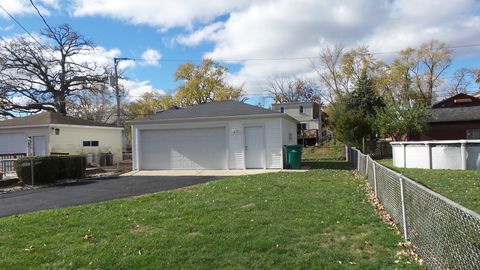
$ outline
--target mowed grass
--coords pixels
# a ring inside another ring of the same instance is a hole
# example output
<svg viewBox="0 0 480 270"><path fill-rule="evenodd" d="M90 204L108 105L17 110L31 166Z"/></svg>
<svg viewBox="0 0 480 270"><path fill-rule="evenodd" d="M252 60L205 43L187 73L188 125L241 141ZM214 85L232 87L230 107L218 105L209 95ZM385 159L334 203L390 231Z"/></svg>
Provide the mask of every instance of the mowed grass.
<svg viewBox="0 0 480 270"><path fill-rule="evenodd" d="M336 144L328 142L321 146L308 146L303 148L302 155L302 159L306 161L325 160L340 160L345 159L344 146L343 144L339 143Z"/></svg>
<svg viewBox="0 0 480 270"><path fill-rule="evenodd" d="M418 269L417 265L408 258L397 256L402 237L381 221L366 198L363 186L364 182L353 177L345 162L335 161L324 161L308 164L315 169L305 173L280 173L251 176L233 177L172 191L81 206L36 212L12 217L0 218L0 269Z"/></svg>
<svg viewBox="0 0 480 270"><path fill-rule="evenodd" d="M379 160L380 163L397 171L448 198L480 214L480 170L435 170L421 169L401 168L393 167L392 159L385 159L383 160Z"/></svg>

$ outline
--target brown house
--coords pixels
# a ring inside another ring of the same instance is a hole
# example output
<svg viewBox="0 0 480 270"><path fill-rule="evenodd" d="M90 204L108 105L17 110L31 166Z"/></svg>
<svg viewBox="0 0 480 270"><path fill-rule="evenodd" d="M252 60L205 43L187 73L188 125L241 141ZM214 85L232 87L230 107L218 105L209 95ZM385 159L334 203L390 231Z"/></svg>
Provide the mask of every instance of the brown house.
<svg viewBox="0 0 480 270"><path fill-rule="evenodd" d="M480 98L465 94L458 94L437 103L432 106L432 115L428 121L428 133L415 139L426 140L448 140L471 139L480 139Z"/></svg>

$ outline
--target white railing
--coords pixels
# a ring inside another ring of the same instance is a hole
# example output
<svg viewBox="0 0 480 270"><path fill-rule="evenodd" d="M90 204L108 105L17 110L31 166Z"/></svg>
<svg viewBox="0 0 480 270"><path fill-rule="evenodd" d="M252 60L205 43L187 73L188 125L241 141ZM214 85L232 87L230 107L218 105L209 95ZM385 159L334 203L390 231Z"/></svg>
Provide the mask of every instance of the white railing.
<svg viewBox="0 0 480 270"><path fill-rule="evenodd" d="M15 161L19 158L27 156L26 153L13 153L9 154L0 154L0 172L2 172L6 175L15 173Z"/></svg>
<svg viewBox="0 0 480 270"><path fill-rule="evenodd" d="M367 179L375 195L390 215L402 233L405 241L411 241L429 269L479 269L480 261L480 215L458 204L373 160L370 156L362 154L359 150L347 147L346 152L347 161Z"/></svg>

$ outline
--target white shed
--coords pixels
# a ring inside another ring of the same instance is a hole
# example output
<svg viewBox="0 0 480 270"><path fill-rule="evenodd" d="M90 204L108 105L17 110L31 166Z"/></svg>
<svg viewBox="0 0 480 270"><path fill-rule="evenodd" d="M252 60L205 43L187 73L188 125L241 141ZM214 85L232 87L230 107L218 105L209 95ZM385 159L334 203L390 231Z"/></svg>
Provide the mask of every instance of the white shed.
<svg viewBox="0 0 480 270"><path fill-rule="evenodd" d="M132 121L132 136L133 170L203 169L279 169L284 167L284 161L283 145L294 145L297 141L297 121L288 115L235 101L218 101L182 108L174 108L163 111L142 120Z"/></svg>
<svg viewBox="0 0 480 270"><path fill-rule="evenodd" d="M108 152L112 153L114 162L122 161L122 134L123 128L113 126L83 119L66 116L52 112L45 112L24 117L21 117L0 121L0 159L14 155L22 155L45 156L59 154L80 155L97 155Z"/></svg>

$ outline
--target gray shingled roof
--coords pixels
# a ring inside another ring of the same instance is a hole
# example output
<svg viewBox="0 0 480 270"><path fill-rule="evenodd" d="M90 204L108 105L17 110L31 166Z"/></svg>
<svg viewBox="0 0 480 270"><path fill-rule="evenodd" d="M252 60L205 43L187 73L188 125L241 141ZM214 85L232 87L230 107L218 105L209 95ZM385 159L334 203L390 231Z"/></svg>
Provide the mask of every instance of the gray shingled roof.
<svg viewBox="0 0 480 270"><path fill-rule="evenodd" d="M460 107L444 108L432 109L432 115L428 122L452 122L465 121L480 120L480 106L473 106L469 107Z"/></svg>
<svg viewBox="0 0 480 270"><path fill-rule="evenodd" d="M174 108L158 112L154 115L142 119L142 121L147 120L168 120L181 119L200 118L217 117L236 116L259 115L270 115L275 114L282 115L281 113L236 101L216 101L183 108L174 109Z"/></svg>
<svg viewBox="0 0 480 270"><path fill-rule="evenodd" d="M83 119L66 116L58 113L50 112L41 113L25 117L21 117L0 121L0 128L4 127L25 126L39 125L58 124L74 125L89 126L99 126L114 127L111 125L105 124Z"/></svg>

